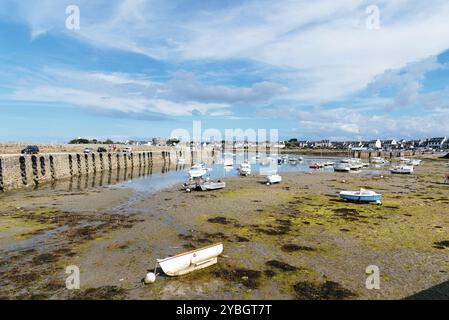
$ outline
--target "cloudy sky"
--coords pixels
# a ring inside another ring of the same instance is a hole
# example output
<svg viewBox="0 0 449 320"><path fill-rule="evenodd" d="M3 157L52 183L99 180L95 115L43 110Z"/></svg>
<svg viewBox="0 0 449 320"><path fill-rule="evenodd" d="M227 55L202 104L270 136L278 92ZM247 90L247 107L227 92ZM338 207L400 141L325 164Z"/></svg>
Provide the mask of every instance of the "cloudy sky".
<svg viewBox="0 0 449 320"><path fill-rule="evenodd" d="M449 2L445 0L380 0L376 1L352 0L239 1L223 0L123 0L119 1L93 0L2 0L0 4L0 108L1 112L0 141L64 141L77 136L122 139L167 136L176 128L192 128L192 120L201 120L204 128L279 129L281 138L319 139L418 138L429 136L449 136ZM80 8L80 29L66 28L67 6L74 4ZM379 9L380 23L376 29L376 11L373 5Z"/></svg>

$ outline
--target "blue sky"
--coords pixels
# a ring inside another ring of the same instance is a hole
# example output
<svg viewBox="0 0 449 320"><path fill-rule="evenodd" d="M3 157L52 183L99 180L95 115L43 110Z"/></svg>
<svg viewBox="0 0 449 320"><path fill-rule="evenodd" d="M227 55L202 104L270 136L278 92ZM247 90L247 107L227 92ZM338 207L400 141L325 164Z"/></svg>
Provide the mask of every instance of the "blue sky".
<svg viewBox="0 0 449 320"><path fill-rule="evenodd" d="M351 0L289 1L221 1L133 0L111 1L63 0L21 1L3 0L0 5L0 106L1 114L0 141L63 142L75 137L126 139L169 136L172 131L179 128L191 129L193 120L201 120L203 128L279 129L281 138L358 140L376 138L420 138L430 136L449 136L449 23L449 3L445 0L420 1L416 0L378 1ZM70 30L65 27L66 7L73 4L80 8L80 30ZM368 5L377 5L380 15L380 28L374 30L366 27Z"/></svg>

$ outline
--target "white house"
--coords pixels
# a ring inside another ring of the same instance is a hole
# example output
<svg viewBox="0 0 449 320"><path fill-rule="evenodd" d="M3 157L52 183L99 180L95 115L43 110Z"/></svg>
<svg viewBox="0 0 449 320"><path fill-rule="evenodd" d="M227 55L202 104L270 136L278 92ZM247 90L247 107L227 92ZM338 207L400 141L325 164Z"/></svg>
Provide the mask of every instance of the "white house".
<svg viewBox="0 0 449 320"><path fill-rule="evenodd" d="M428 148L437 149L442 149L443 147L443 146L447 140L447 138L445 137L439 137L435 138L432 138L428 140L427 145Z"/></svg>

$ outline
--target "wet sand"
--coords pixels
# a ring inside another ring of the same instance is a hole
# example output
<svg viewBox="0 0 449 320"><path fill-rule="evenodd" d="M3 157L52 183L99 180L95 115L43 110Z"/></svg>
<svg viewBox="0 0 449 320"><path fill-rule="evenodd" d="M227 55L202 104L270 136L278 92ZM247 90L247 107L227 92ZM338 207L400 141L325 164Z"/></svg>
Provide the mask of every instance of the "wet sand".
<svg viewBox="0 0 449 320"><path fill-rule="evenodd" d="M400 299L409 297L424 298L449 298L447 287L431 290L449 280L449 186L442 184L447 161L427 159L411 176L345 174L341 173L283 173L284 180L280 185L266 186L261 176L226 178L227 188L221 191L184 193L177 185L152 194L117 187L99 186L78 190L37 190L0 195L0 298L5 299ZM156 259L217 242L224 242L224 252L215 266L177 278L170 278L160 275L154 284L146 286L140 282L148 270L154 269ZM341 190L355 190L362 187L379 191L384 195L383 206L347 203L339 199L336 193ZM81 291L65 290L65 267L76 264L81 269ZM370 265L378 265L381 273L381 290L367 290L365 268ZM412 296L431 288L418 296Z"/></svg>

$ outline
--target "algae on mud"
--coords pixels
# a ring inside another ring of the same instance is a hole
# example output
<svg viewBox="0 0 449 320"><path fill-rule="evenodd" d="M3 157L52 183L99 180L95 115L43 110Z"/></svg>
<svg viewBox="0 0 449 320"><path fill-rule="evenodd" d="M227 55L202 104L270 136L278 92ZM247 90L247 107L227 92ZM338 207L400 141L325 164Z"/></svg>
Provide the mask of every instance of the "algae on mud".
<svg viewBox="0 0 449 320"><path fill-rule="evenodd" d="M9 298L76 299L227 299L387 299L404 298L446 281L449 273L448 249L449 229L448 187L439 183L442 169L440 161L425 161L412 176L391 176L324 173L285 173L283 183L267 188L257 176L245 178L236 177L226 179L227 189L218 192L202 194L186 194L172 187L151 195L135 194L130 190L98 187L81 192L43 192L38 195L4 195L0 204L0 226L2 233L12 235L0 238L2 260L0 296ZM225 249L216 266L178 278L161 277L152 286L142 287L140 281L156 259L176 253L183 249L197 248L216 241L223 242ZM367 186L384 193L384 206L348 203L337 198L336 191L356 189ZM76 295L70 295L64 290L65 278L64 268L68 264L79 265L82 271L82 291ZM367 290L365 268L373 263L381 269L381 290ZM25 243L27 247L13 248Z"/></svg>

